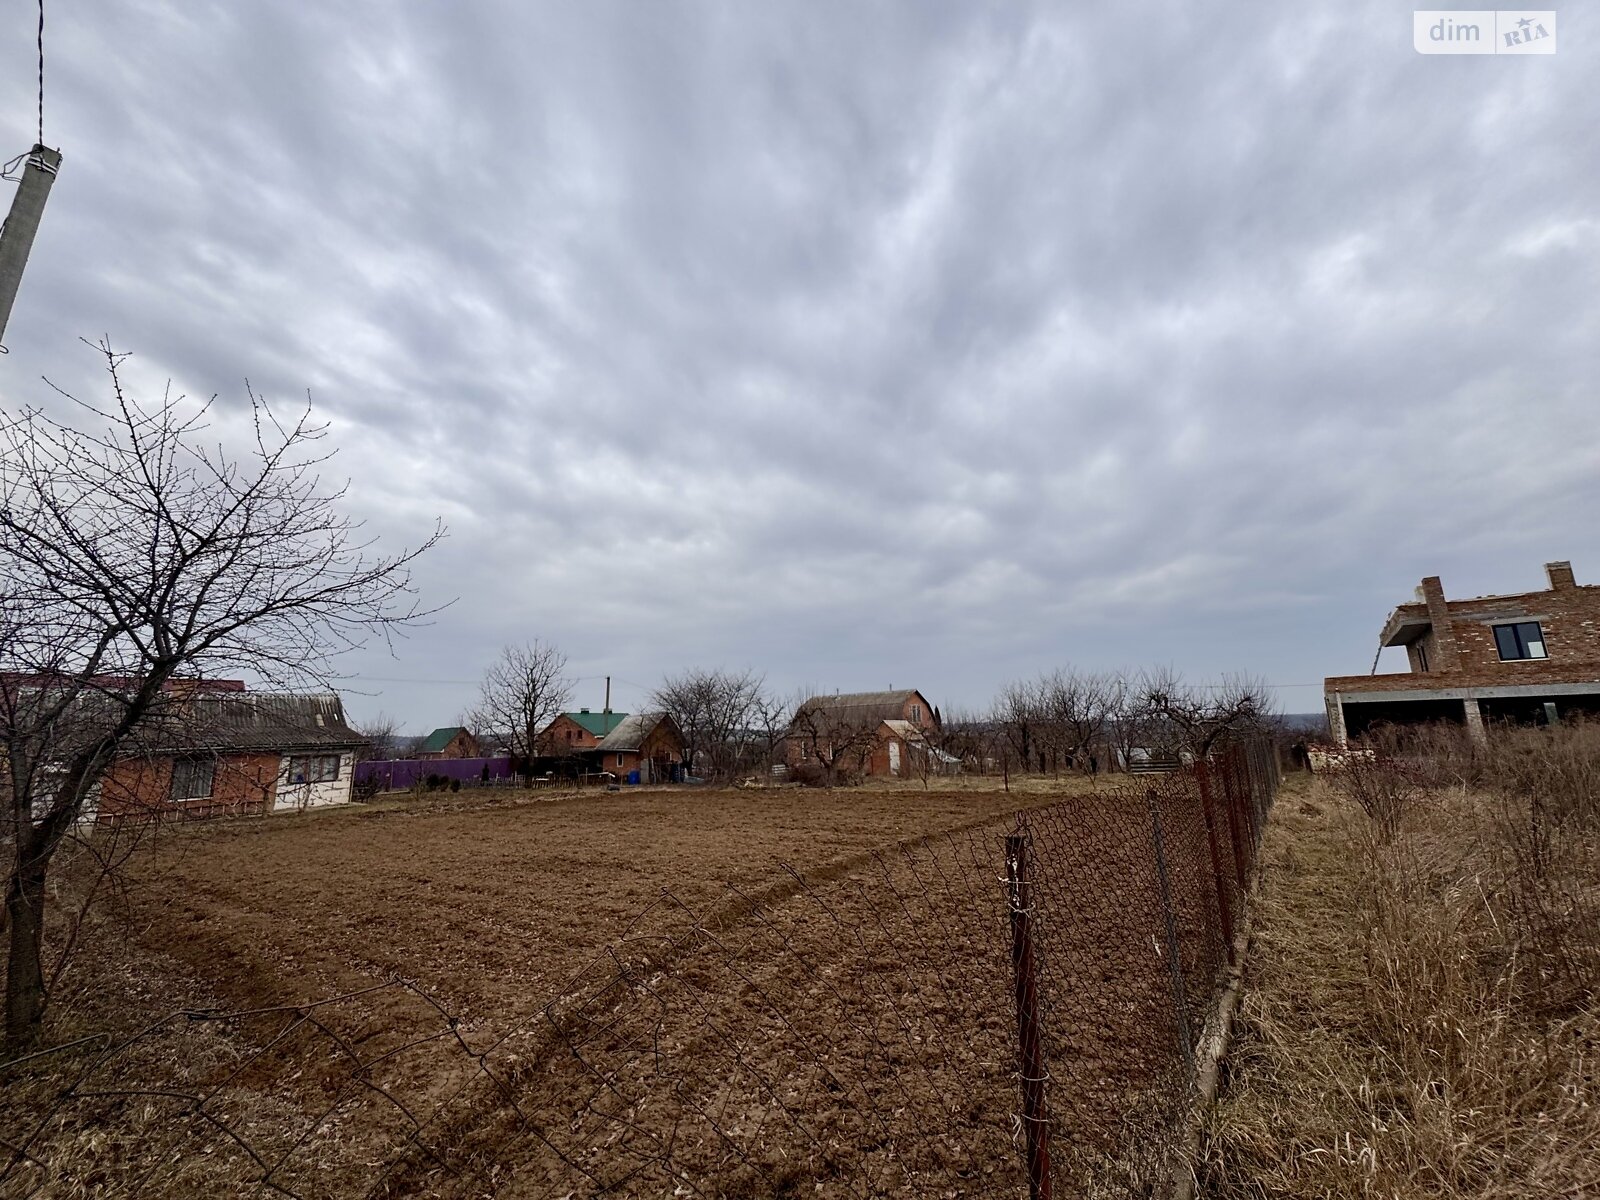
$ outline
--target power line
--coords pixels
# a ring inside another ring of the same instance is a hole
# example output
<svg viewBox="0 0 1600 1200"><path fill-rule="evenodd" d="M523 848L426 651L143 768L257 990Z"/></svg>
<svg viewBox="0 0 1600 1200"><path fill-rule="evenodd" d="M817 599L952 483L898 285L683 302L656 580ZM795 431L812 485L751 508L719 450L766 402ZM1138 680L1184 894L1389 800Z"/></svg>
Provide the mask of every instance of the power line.
<svg viewBox="0 0 1600 1200"><path fill-rule="evenodd" d="M478 685L482 679L399 678L359 675L352 677L351 682L375 682L432 685ZM1261 681L1260 686L1279 689L1322 687L1324 683L1319 680L1311 682L1283 683ZM1226 682L1193 682L1185 681L1184 686L1214 690L1237 686ZM649 692L652 686L631 681L615 676L610 676L612 683ZM575 677L573 682L579 683L598 681L609 677L602 675Z"/></svg>
<svg viewBox="0 0 1600 1200"><path fill-rule="evenodd" d="M44 33L45 17L44 0L38 0L38 10L39 14L37 38L38 58L38 145L44 145Z"/></svg>
<svg viewBox="0 0 1600 1200"><path fill-rule="evenodd" d="M376 682L391 683L443 685L476 685L482 682L481 678L477 679L405 678L357 675L351 677L351 682L358 683ZM640 684L612 676L611 680L615 683L648 691L649 685ZM591 682L605 679L604 674L584 677L576 677L573 682Z"/></svg>

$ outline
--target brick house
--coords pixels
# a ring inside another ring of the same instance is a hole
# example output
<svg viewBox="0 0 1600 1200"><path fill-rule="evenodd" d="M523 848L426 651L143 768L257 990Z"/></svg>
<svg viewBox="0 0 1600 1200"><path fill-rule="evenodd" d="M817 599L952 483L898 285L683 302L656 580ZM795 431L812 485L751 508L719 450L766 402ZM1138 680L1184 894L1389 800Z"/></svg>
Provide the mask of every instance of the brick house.
<svg viewBox="0 0 1600 1200"><path fill-rule="evenodd" d="M276 695L236 690L189 697L161 723L161 730L145 736L139 752L119 758L106 772L95 804L97 821L165 813L191 817L294 811L349 802L356 754L365 739L348 727L338 695Z"/></svg>
<svg viewBox="0 0 1600 1200"><path fill-rule="evenodd" d="M1342 746L1375 725L1443 721L1465 724L1475 737L1484 738L1486 722L1550 723L1572 713L1600 713L1600 586L1576 584L1570 562L1546 563L1546 590L1454 600L1447 599L1438 576L1423 579L1414 600L1393 610L1380 633L1380 647L1405 646L1410 669L1406 672L1326 678L1323 690L1333 738Z"/></svg>
<svg viewBox="0 0 1600 1200"><path fill-rule="evenodd" d="M785 760L791 769L811 761L831 761L834 769L880 777L899 777L913 772L913 754L933 753L929 739L940 730L940 714L917 689L813 696L797 707L785 740Z"/></svg>
<svg viewBox="0 0 1600 1200"><path fill-rule="evenodd" d="M675 781L679 776L685 748L685 740L675 721L666 713L644 713L624 716L589 753L600 769L626 779L632 771L639 770L639 783Z"/></svg>
<svg viewBox="0 0 1600 1200"><path fill-rule="evenodd" d="M432 731L418 746L413 757L426 760L474 758L480 756L479 740L468 730L463 727L442 727Z"/></svg>
<svg viewBox="0 0 1600 1200"><path fill-rule="evenodd" d="M560 757L595 749L603 739L618 727L630 715L607 710L597 713L583 707L575 712L563 712L553 719L538 736L538 752L541 756Z"/></svg>

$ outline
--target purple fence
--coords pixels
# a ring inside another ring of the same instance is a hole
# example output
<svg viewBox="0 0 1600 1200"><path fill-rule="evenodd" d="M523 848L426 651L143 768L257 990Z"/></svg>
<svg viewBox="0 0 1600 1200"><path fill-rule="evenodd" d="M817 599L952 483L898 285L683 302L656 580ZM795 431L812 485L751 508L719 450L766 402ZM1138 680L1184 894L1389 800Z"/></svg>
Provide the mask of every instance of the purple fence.
<svg viewBox="0 0 1600 1200"><path fill-rule="evenodd" d="M375 782L381 790L404 790L424 781L431 775L448 780L458 780L465 784L508 779L512 777L511 757L422 760L414 759L369 761L356 764L354 781L357 787Z"/></svg>

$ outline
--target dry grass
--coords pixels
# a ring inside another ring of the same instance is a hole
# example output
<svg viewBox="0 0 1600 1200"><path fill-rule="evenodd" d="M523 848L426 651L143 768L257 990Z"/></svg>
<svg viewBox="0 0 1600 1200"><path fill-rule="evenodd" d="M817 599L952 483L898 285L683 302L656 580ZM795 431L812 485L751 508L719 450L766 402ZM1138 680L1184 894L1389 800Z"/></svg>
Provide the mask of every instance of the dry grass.
<svg viewBox="0 0 1600 1200"><path fill-rule="evenodd" d="M1425 781L1402 805L1364 814L1361 803L1389 786L1383 780L1301 783L1282 797L1266 842L1247 986L1223 1099L1212 1115L1201 1174L1202 1194L1220 1197L1543 1197L1600 1193L1600 801L1600 729L1581 727L1556 731L1505 731L1487 754L1469 754L1438 739L1410 750L1404 784Z"/></svg>

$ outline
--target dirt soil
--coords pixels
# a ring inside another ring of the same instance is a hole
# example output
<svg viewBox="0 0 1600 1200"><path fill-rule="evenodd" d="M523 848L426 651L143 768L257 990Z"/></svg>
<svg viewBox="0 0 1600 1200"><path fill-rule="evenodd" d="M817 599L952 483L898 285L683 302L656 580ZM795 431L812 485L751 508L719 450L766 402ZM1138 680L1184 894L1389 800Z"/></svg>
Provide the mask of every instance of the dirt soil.
<svg viewBox="0 0 1600 1200"><path fill-rule="evenodd" d="M123 915L90 928L77 978L97 1003L67 1007L81 1031L119 1012L123 1029L179 1007L265 1011L213 1020L206 1014L169 1020L105 1055L73 1060L88 1080L31 1147L38 1161L12 1179L57 1195L212 1194L264 1175L296 1196L1026 1195L1015 1131L1014 1017L1000 839L1019 809L1092 789L1076 779L1055 793L896 789L645 790L560 796L504 792L185 829L136 863ZM1071 928L1088 941L1145 939L1145 910L1125 898L1148 881L1130 867L1126 881L1075 893ZM1148 993L1150 962L1096 962L1103 988L1124 970ZM1119 1039L1110 1036L1098 1068L1116 1077ZM42 1096L61 1076L36 1074L28 1085ZM1071 929L1050 934L1064 966ZM1083 1121L1110 1122L1111 1113L1084 1110Z"/></svg>
<svg viewBox="0 0 1600 1200"><path fill-rule="evenodd" d="M370 985L397 973L413 980L470 1027L545 1000L667 889L689 906L720 896L727 884L755 890L783 876L782 863L808 874L833 871L874 849L1016 811L1019 798L1001 792L923 793L913 788L833 790L770 789L593 791L556 796L504 791L452 802L394 804L366 810L252 820L192 831L191 844L167 847L136 879L132 917L142 939L210 977L236 1007L312 1000Z"/></svg>

